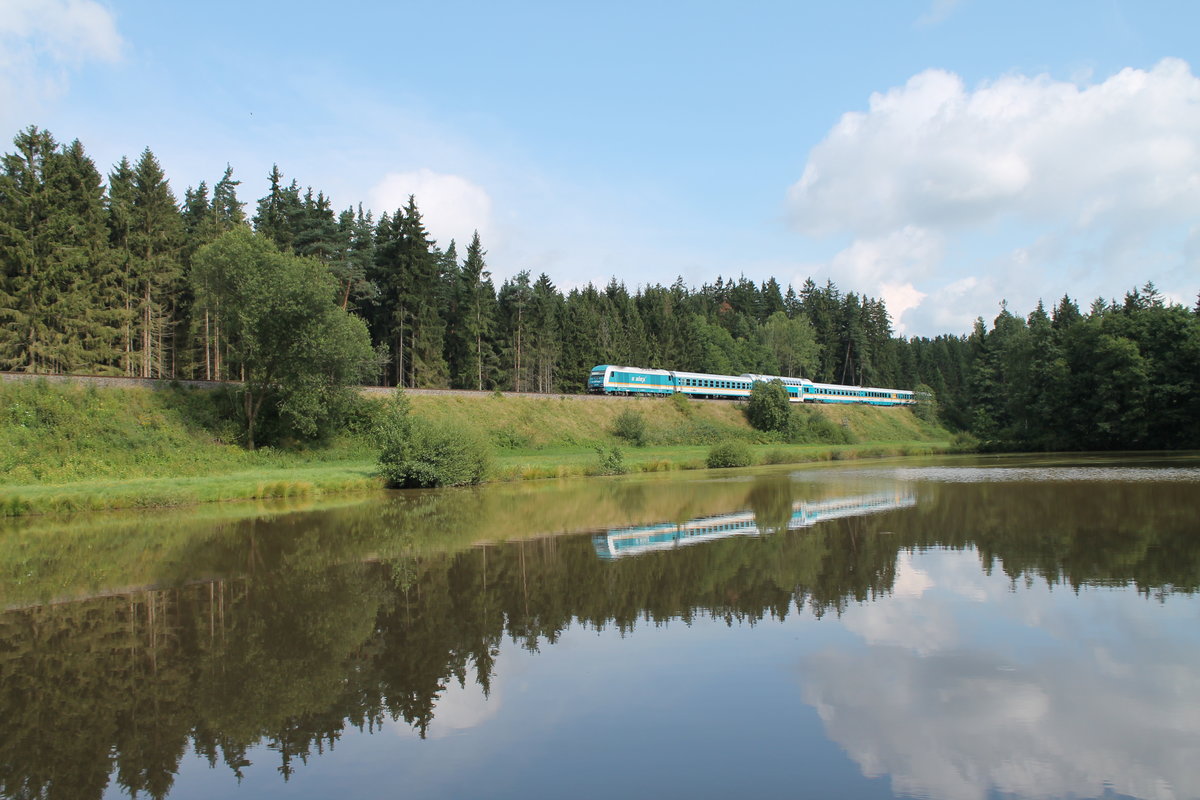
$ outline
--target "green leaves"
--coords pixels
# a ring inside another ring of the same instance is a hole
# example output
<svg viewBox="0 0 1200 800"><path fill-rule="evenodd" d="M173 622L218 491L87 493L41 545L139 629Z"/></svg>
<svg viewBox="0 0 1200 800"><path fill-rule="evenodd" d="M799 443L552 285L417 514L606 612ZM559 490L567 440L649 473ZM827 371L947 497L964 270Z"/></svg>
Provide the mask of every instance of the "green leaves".
<svg viewBox="0 0 1200 800"><path fill-rule="evenodd" d="M470 485L481 483L491 469L491 454L488 445L472 431L443 422L433 422L420 418L411 418L408 423L396 426L384 441L379 460L380 470L391 486L399 488L415 488Z"/></svg>
<svg viewBox="0 0 1200 800"><path fill-rule="evenodd" d="M232 357L239 362L245 375L243 410L249 448L255 446L255 425L268 399L281 422L281 432L313 439L344 404L352 385L365 379L376 363L365 323L336 304L336 282L329 272L313 260L282 254L269 241L243 228L228 232L196 253L192 281L198 304L218 319L226 333Z"/></svg>
<svg viewBox="0 0 1200 800"><path fill-rule="evenodd" d="M782 432L787 431L791 409L786 389L781 381L773 380L769 382L757 381L752 386L746 410L746 416L751 425L758 430L766 432Z"/></svg>

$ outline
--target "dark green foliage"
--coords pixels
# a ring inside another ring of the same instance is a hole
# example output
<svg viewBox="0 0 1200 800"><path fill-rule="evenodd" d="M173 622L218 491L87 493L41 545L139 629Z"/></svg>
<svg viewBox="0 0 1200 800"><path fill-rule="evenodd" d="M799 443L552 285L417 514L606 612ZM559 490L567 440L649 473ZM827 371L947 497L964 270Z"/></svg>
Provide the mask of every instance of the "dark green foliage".
<svg viewBox="0 0 1200 800"><path fill-rule="evenodd" d="M446 253L449 263L445 271L450 282L450 303L446 345L452 387L481 391L496 386L499 377L499 358L495 348L498 310L495 291L484 259L485 255L479 235L476 230L460 268L455 262L453 243Z"/></svg>
<svg viewBox="0 0 1200 800"><path fill-rule="evenodd" d="M884 302L825 282L782 287L774 277L720 277L695 289L681 281L631 290L618 280L559 291L550 276L518 272L495 291L477 233L461 261L453 241L443 251L428 237L415 198L376 221L358 205L336 214L325 192L290 181L274 166L253 217L254 230L286 255L312 258L311 277L352 320L366 320L379 366L365 379L388 385L580 393L592 366L605 363L722 374L802 375L818 381L887 388L928 387L937 404L915 408L915 414L957 430L971 430L988 449L1200 448L1200 310L1169 304L1151 282L1130 291L1120 300L1097 299L1085 312L1068 296L1023 318L1003 307L990 326L981 319L971 335L896 339ZM219 179L186 189L179 205L162 168L149 148L134 163L123 157L104 181L78 141L62 146L46 131L31 127L18 134L0 169L0 370L239 380L248 362L234 310L221 307L195 267L196 254L223 234L249 228L230 165ZM297 400L264 405L264 434L281 439L313 430L313 408ZM762 430L796 436L791 417L776 411L753 423ZM335 415L325 415L315 427L329 427Z"/></svg>
<svg viewBox="0 0 1200 800"><path fill-rule="evenodd" d="M739 440L725 440L711 447L706 458L706 463L709 468L722 468L745 467L753 464L753 456L749 446L746 442Z"/></svg>
<svg viewBox="0 0 1200 800"><path fill-rule="evenodd" d="M256 446L256 426L266 405L278 413L282 431L308 438L317 437L348 403L352 388L374 367L374 356L364 322L335 305L336 290L333 277L314 260L282 254L264 238L243 228L225 234L196 253L193 280L198 302L220 316L231 353L246 376L241 390L247 447Z"/></svg>
<svg viewBox="0 0 1200 800"><path fill-rule="evenodd" d="M614 421L612 431L613 435L626 441L637 448L646 445L647 429L646 420L640 412L632 409L625 409L618 414Z"/></svg>
<svg viewBox="0 0 1200 800"><path fill-rule="evenodd" d="M914 415L919 419L932 424L936 424L938 420L938 406L936 394L927 384L922 383L916 385L913 390L917 403L911 407Z"/></svg>
<svg viewBox="0 0 1200 800"><path fill-rule="evenodd" d="M768 382L758 381L753 384L745 412L748 420L755 429L766 432L783 432L787 430L791 413L791 404L784 384L779 379Z"/></svg>
<svg viewBox="0 0 1200 800"><path fill-rule="evenodd" d="M399 423L384 434L379 460L380 471L391 486L398 488L421 488L471 485L483 482L491 467L490 446L472 431L442 422L432 422L416 416Z"/></svg>
<svg viewBox="0 0 1200 800"><path fill-rule="evenodd" d="M1003 309L990 330L979 320L969 342L971 353L969 403L971 430L983 449L1174 449L1200 446L1200 401L1200 320L1181 306L1166 306L1151 283L1128 294L1123 305L1094 302L1089 314L1082 316L1070 298L1063 298L1050 318L1040 306L1025 321Z"/></svg>
<svg viewBox="0 0 1200 800"><path fill-rule="evenodd" d="M16 153L5 155L0 170L0 368L27 372L114 371L119 351L121 319L117 309L117 285L108 244L101 177L78 141L60 148L48 132L31 127L15 137Z"/></svg>

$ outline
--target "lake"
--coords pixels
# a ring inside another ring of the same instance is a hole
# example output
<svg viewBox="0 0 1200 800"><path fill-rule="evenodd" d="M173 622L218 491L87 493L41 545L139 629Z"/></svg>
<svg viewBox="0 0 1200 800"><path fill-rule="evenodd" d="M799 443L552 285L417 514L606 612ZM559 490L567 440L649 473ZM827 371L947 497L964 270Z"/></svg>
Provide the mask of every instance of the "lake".
<svg viewBox="0 0 1200 800"><path fill-rule="evenodd" d="M330 797L479 798L997 798L1200 798L1200 456L1146 456L952 457L522 484L341 499L318 505L229 504L188 510L18 520L0 529L0 797L326 798Z"/></svg>

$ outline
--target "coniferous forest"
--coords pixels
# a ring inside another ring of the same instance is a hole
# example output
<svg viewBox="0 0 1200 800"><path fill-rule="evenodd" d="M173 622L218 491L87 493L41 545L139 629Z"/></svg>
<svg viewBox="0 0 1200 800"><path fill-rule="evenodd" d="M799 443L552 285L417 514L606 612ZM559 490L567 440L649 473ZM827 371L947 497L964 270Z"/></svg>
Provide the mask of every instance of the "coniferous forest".
<svg viewBox="0 0 1200 800"><path fill-rule="evenodd" d="M1193 309L1166 302L1150 282L1128 291L1122 299L1097 299L1085 308L1069 296L1026 313L1012 313L998 297L1000 312L990 324L980 318L971 334L903 339L895 335L884 301L828 283L783 288L775 278L719 277L711 284L628 287L616 280L562 292L549 275L520 271L496 287L489 271L485 241L435 243L423 224L418 197L376 218L360 204L338 210L324 193L272 168L264 195L251 202L232 169L177 196L150 148L102 173L78 140L61 144L47 131L32 127L18 133L0 168L0 371L251 381L264 370L285 371L303 359L300 351L268 364L259 355L266 308L311 309L315 292L338 309L295 340L323 356L314 360L322 373L387 386L533 392L582 392L591 366L608 363L725 374L758 373L804 376L822 382L930 390L944 425L975 435L984 447L1035 449L1200 448L1200 299ZM250 253L262 269L253 276L227 268L238 253ZM230 301L246 284L258 287L253 304ZM285 300L272 295L276 283L291 287Z"/></svg>

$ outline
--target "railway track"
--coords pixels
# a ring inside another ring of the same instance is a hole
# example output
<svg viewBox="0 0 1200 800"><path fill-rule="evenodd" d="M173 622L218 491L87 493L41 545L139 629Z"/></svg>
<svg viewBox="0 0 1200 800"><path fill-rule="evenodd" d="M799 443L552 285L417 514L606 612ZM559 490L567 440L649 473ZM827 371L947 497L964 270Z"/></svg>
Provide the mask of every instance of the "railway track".
<svg viewBox="0 0 1200 800"><path fill-rule="evenodd" d="M29 382L44 380L54 383L76 383L98 387L119 388L133 387L162 390L176 386L199 389L216 389L241 385L239 381L215 381L115 376L46 374L0 372L0 382ZM470 397L485 397L494 395L496 391L455 390L445 389L406 389L405 393L412 395L435 395ZM604 395L522 392L500 392L503 397L532 397L571 400L591 400L602 399ZM359 386L358 391L366 396L383 396L393 391L393 387L375 386Z"/></svg>

